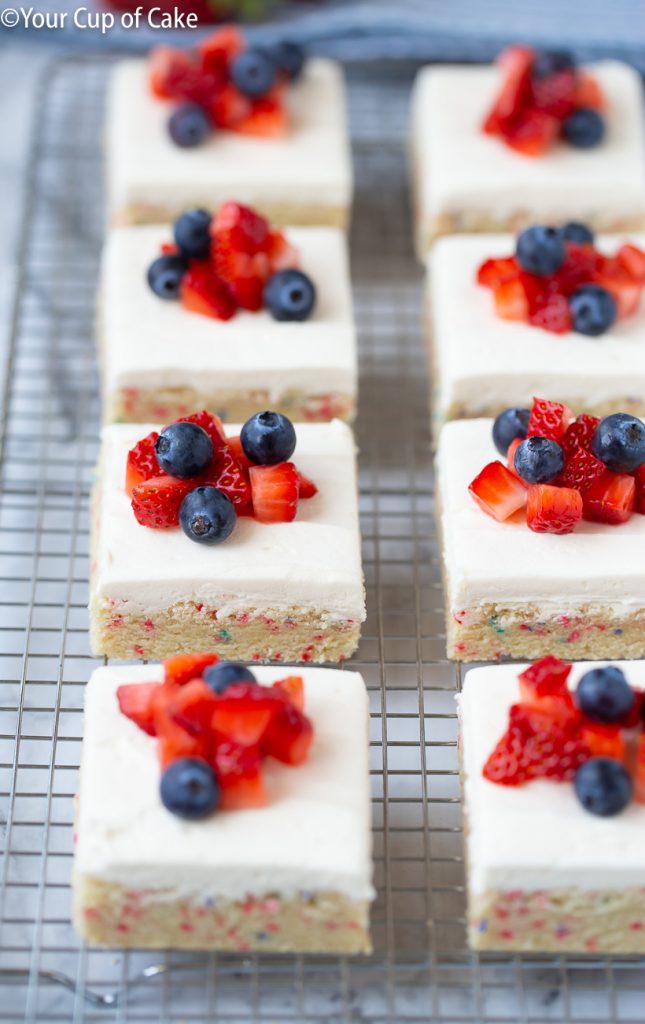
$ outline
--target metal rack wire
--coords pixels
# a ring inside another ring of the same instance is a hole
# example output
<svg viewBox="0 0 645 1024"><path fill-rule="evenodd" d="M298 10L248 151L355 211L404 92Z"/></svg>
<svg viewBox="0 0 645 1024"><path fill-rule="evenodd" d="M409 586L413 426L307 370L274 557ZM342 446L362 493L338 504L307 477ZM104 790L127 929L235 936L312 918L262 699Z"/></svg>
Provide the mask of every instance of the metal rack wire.
<svg viewBox="0 0 645 1024"><path fill-rule="evenodd" d="M376 953L368 959L191 955L87 949L78 942L69 922L69 888L73 842L72 811L82 731L83 686L93 666L87 639L88 493L97 450L98 407L93 340L94 295L103 225L100 142L104 88L110 61L70 59L53 67L41 91L31 165L23 251L2 423L0 482L0 672L0 772L0 807L4 829L0 884L0 1021L76 1022L396 1022L639 1022L645 1021L645 969L637 959L477 957L467 952L464 939L464 875L453 693L460 682L454 667L443 661L442 617L428 441L427 382L420 324L420 273L412 258L403 145L411 69L349 68L351 120L358 185L352 242L353 274L361 347L360 472L368 619L355 665L366 677L372 705L371 759L376 879L380 895L372 918Z"/></svg>

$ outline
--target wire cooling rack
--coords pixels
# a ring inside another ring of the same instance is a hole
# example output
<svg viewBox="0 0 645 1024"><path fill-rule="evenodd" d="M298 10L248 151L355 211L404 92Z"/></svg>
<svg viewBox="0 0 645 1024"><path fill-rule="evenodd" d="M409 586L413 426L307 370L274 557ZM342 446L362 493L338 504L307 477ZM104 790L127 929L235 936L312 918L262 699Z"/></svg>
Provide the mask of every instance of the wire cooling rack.
<svg viewBox="0 0 645 1024"><path fill-rule="evenodd" d="M403 142L412 69L349 68L352 135L358 184L352 238L353 277L361 346L360 475L368 618L359 652L350 664L364 673L371 697L371 762L376 880L379 894L372 918L376 953L368 959L216 955L90 950L80 944L69 922L73 809L81 741L83 688L93 666L87 639L88 493L97 451L99 412L93 337L94 295L103 229L101 136L103 99L109 59L70 59L52 67L39 96L2 429L0 512L0 680L0 746L0 802L4 829L0 887L0 1021L65 1024L92 1021L178 1024L182 1022L483 1022L645 1022L645 971L640 960L560 957L478 957L467 952L464 936L464 874L454 706L459 674L445 660L429 451L426 372L421 329L421 277L412 255Z"/></svg>

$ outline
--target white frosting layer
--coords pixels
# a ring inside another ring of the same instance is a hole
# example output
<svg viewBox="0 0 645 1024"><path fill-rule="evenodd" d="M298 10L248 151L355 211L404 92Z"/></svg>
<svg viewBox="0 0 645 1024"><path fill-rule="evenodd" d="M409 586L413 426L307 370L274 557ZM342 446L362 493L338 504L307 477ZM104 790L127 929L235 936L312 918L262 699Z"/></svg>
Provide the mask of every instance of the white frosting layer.
<svg viewBox="0 0 645 1024"><path fill-rule="evenodd" d="M616 217L634 217L645 214L645 153L641 81L636 71L617 61L604 61L588 67L604 91L607 101L605 141L599 146L587 151L564 144L557 145L543 157L529 158L510 149L499 137L485 135L480 128L500 86L500 72L496 66L446 66L422 69L414 86L412 134L422 219L468 210L504 219L521 210L547 221L599 218L603 211L607 225Z"/></svg>
<svg viewBox="0 0 645 1024"><path fill-rule="evenodd" d="M137 889L163 890L161 898L239 898L274 893L287 896L306 891L332 890L357 900L372 899L369 771L368 766L368 697L360 674L327 669L297 669L305 683L305 710L314 725L315 737L307 762L295 768L267 759L262 766L269 799L267 807L216 813L201 822L186 822L167 811L160 802L157 743L120 713L115 693L120 684L163 678L161 665L98 668L87 686L75 873ZM285 676L285 668L253 667L259 681L266 684Z"/></svg>
<svg viewBox="0 0 645 1024"><path fill-rule="evenodd" d="M587 890L618 889L645 886L645 805L633 803L615 818L600 818L585 811L576 798L572 784L538 780L519 787L507 787L491 783L482 776L482 767L507 727L509 706L520 698L517 677L524 666L508 665L471 669L466 675L459 703L467 828L467 854L470 890L478 894L490 889L513 890L537 890L574 887ZM632 686L645 689L645 662L618 662ZM573 687L583 673L601 663L575 663L570 678Z"/></svg>
<svg viewBox="0 0 645 1024"><path fill-rule="evenodd" d="M238 201L252 205L283 203L298 206L347 207L351 201L352 175L345 111L343 73L333 61L310 58L301 79L288 88L287 99L291 127L287 137L273 139L243 135L222 130L214 132L203 145L189 150L176 146L168 136L167 123L174 103L156 100L148 90L146 62L138 59L121 62L114 72L109 94L107 131L108 185L111 207L114 213L131 204L169 205L173 209L198 205L213 208L234 196Z"/></svg>
<svg viewBox="0 0 645 1024"><path fill-rule="evenodd" d="M513 255L516 241L512 235L458 235L437 240L428 259L428 313L432 326L432 345L438 391L435 401L438 415L443 418L454 402L465 408L469 415L476 415L493 406L530 406L534 395L558 395L578 403L581 412L596 403L645 394L645 302L636 314L616 322L609 332L596 339L572 332L559 336L521 322L503 320L496 315L492 291L476 283L477 267L487 258ZM625 239L610 235L597 238L597 247L611 255ZM645 234L628 239L645 249Z"/></svg>
<svg viewBox="0 0 645 1024"><path fill-rule="evenodd" d="M178 302L165 301L154 295L145 278L149 265L158 256L161 244L172 239L172 227L120 227L109 234L104 256L102 307L103 361L108 393L122 387L196 387L203 391L269 389L273 401L290 389L300 389L312 395L334 390L352 395L356 393L356 346L345 234L332 228L292 228L287 236L301 251L301 266L317 287L317 302L311 319L301 323L279 323L268 312L238 312L231 321L219 321L187 310Z"/></svg>
<svg viewBox="0 0 645 1024"><path fill-rule="evenodd" d="M100 482L101 492L95 560L94 585L96 595L127 602L120 610L124 614L153 612L182 601L194 601L217 609L220 616L256 609L274 611L292 605L327 614L330 619L362 621L365 617L358 514L354 440L350 428L338 420L323 424L297 424L298 443L293 458L301 472L316 482L320 493L300 503L295 522L264 524L250 518L239 518L233 533L224 543L211 547L192 542L181 530L155 530L137 524L123 485L128 450L158 425L113 425L104 429ZM239 434L240 426L228 425L229 436Z"/></svg>
<svg viewBox="0 0 645 1024"><path fill-rule="evenodd" d="M599 602L612 608L615 613L645 607L645 516L634 514L628 522L619 526L582 521L571 534L561 535L532 532L523 520L499 523L480 509L468 492L468 485L488 463L500 458L493 444L490 418L449 422L442 428L437 458L437 487L440 498L444 565L447 584L446 603L452 612L476 608L481 603L498 603L505 607L535 602L545 609L545 614L556 614L590 602Z"/></svg>

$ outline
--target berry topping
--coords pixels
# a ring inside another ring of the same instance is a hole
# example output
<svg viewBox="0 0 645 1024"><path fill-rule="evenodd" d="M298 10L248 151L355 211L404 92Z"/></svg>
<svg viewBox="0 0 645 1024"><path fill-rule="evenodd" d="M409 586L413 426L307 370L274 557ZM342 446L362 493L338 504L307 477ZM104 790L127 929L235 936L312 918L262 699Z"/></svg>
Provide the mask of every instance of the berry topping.
<svg viewBox="0 0 645 1024"><path fill-rule="evenodd" d="M199 314L221 320L229 320L234 316L237 310L237 304L227 284L213 272L209 264L202 261L192 261L181 282L180 295L182 304L186 309Z"/></svg>
<svg viewBox="0 0 645 1024"><path fill-rule="evenodd" d="M203 678L212 691L219 694L224 692L227 688L236 683L257 683L256 678L248 668L240 663L221 661L205 670Z"/></svg>
<svg viewBox="0 0 645 1024"><path fill-rule="evenodd" d="M593 721L608 724L613 724L625 719L630 713L635 702L635 694L621 669L612 664L586 672L580 679L575 692L575 699L579 708L585 716Z"/></svg>
<svg viewBox="0 0 645 1024"><path fill-rule="evenodd" d="M250 418L242 427L240 438L243 450L248 459L253 463L261 465L272 465L289 460L296 447L296 434L293 425L289 419L282 414L269 411L264 411Z"/></svg>
<svg viewBox="0 0 645 1024"><path fill-rule="evenodd" d="M612 816L622 811L631 801L633 790L633 783L625 767L618 761L608 757L595 757L588 760L579 767L575 775L574 784L575 793L583 807L589 812L599 816Z"/></svg>
<svg viewBox="0 0 645 1024"><path fill-rule="evenodd" d="M605 288L596 284L587 284L579 288L570 296L569 301L573 327L577 332L588 336L599 336L608 330L616 320L617 314L617 304L611 293Z"/></svg>
<svg viewBox="0 0 645 1024"><path fill-rule="evenodd" d="M565 454L565 458L570 458L581 447L590 453L593 436L597 427L600 422L600 418L585 414L581 414L574 422L570 423L560 441L562 447Z"/></svg>
<svg viewBox="0 0 645 1024"><path fill-rule="evenodd" d="M164 661L164 682L177 686L182 686L193 679L201 677L207 668L217 663L219 659L217 654L213 653L179 654Z"/></svg>
<svg viewBox="0 0 645 1024"><path fill-rule="evenodd" d="M135 486L159 474L159 466L156 455L155 446L156 441L159 436L157 432L153 432L140 441L129 452L127 456L125 489L127 495L131 498Z"/></svg>
<svg viewBox="0 0 645 1024"><path fill-rule="evenodd" d="M565 242L570 242L579 245L594 245L594 234L586 225L578 222L569 222L561 226L559 230Z"/></svg>
<svg viewBox="0 0 645 1024"><path fill-rule="evenodd" d="M164 254L153 261L148 270L147 275L148 284L158 297L164 299L173 300L179 297L182 281L187 269L186 259L180 254Z"/></svg>
<svg viewBox="0 0 645 1024"><path fill-rule="evenodd" d="M253 98L264 96L272 88L276 75L276 65L269 52L258 48L249 48L233 60L230 71L232 82L246 96Z"/></svg>
<svg viewBox="0 0 645 1024"><path fill-rule="evenodd" d="M210 248L210 232L211 216L209 212L203 209L196 208L187 211L178 218L174 225L174 236L176 244L183 255L193 259L208 259Z"/></svg>
<svg viewBox="0 0 645 1024"><path fill-rule="evenodd" d="M118 687L116 694L120 711L143 731L152 736L156 735L154 716L154 698L161 684L154 682L149 683L127 684Z"/></svg>
<svg viewBox="0 0 645 1024"><path fill-rule="evenodd" d="M528 483L533 484L548 483L556 478L562 471L564 467L564 455L562 449L558 443L543 437L533 436L521 442L515 451L514 460L514 467L519 476Z"/></svg>
<svg viewBox="0 0 645 1024"><path fill-rule="evenodd" d="M603 117L596 109L581 107L572 112L564 122L562 127L563 135L567 142L576 148L587 149L596 147L603 139L605 132L605 126Z"/></svg>
<svg viewBox="0 0 645 1024"><path fill-rule="evenodd" d="M583 515L583 502L580 493L573 489L544 484L536 484L528 488L526 518L527 524L534 532L545 532L557 534L571 533Z"/></svg>
<svg viewBox="0 0 645 1024"><path fill-rule="evenodd" d="M188 820L199 820L210 814L218 804L219 791L213 770L205 761L195 758L181 758L168 765L161 778L160 791L162 803L171 813Z"/></svg>
<svg viewBox="0 0 645 1024"><path fill-rule="evenodd" d="M191 148L201 145L207 138L213 129L213 124L204 109L198 103L183 103L171 115L168 122L168 131L173 142L178 146L184 148Z"/></svg>
<svg viewBox="0 0 645 1024"><path fill-rule="evenodd" d="M297 470L292 462L282 462L276 465L253 465L250 469L250 475L254 517L262 523L289 522L296 517L299 493L299 479Z"/></svg>
<svg viewBox="0 0 645 1024"><path fill-rule="evenodd" d="M293 41L287 40L283 40L270 48L270 56L280 71L282 71L291 81L295 81L300 77L305 61L305 53L301 45Z"/></svg>
<svg viewBox="0 0 645 1024"><path fill-rule="evenodd" d="M315 288L310 278L300 270L292 269L283 269L274 274L267 282L264 288L264 302L274 319L281 321L303 321L309 318L314 307L316 298Z"/></svg>
<svg viewBox="0 0 645 1024"><path fill-rule="evenodd" d="M537 225L523 230L517 238L516 249L516 258L522 269L531 274L542 277L554 274L564 263L566 256L566 251L563 238L557 229L549 226Z"/></svg>
<svg viewBox="0 0 645 1024"><path fill-rule="evenodd" d="M568 695L567 682L572 666L551 655L547 655L527 667L518 677L522 701L530 703L535 700L555 696L561 697Z"/></svg>
<svg viewBox="0 0 645 1024"><path fill-rule="evenodd" d="M232 250L252 255L259 250L264 250L269 237L269 222L252 208L230 201L220 206L213 219L211 227L211 234L220 244L225 244Z"/></svg>
<svg viewBox="0 0 645 1024"><path fill-rule="evenodd" d="M209 436L203 428L192 422L184 421L174 423L164 429L155 441L155 449L157 461L162 471L176 478L185 479L193 478L205 472L213 457L213 445Z"/></svg>
<svg viewBox="0 0 645 1024"><path fill-rule="evenodd" d="M527 498L527 489L518 477L500 462L496 461L487 465L469 486L469 491L482 510L500 522L506 520L526 504Z"/></svg>
<svg viewBox="0 0 645 1024"><path fill-rule="evenodd" d="M179 523L186 536L199 543L212 545L220 543L228 538L233 531L237 518L234 505L223 492L211 486L200 486L189 492L182 501L179 512Z"/></svg>
<svg viewBox="0 0 645 1024"><path fill-rule="evenodd" d="M564 470L558 480L558 484L565 487L574 488L584 495L589 488L601 477L606 474L606 468L592 453L583 448L578 447L571 456L567 458Z"/></svg>
<svg viewBox="0 0 645 1024"><path fill-rule="evenodd" d="M514 407L505 410L496 417L492 429L493 441L497 450L501 455L506 456L511 442L517 439L523 440L527 435L530 410Z"/></svg>
<svg viewBox="0 0 645 1024"><path fill-rule="evenodd" d="M531 71L534 80L538 80L546 78L563 71L572 71L575 67L575 61L571 53L565 50L540 50L536 52Z"/></svg>
<svg viewBox="0 0 645 1024"><path fill-rule="evenodd" d="M626 413L615 413L603 419L598 426L593 436L592 445L593 454L611 470L617 473L631 473L645 462L645 424L639 419Z"/></svg>
<svg viewBox="0 0 645 1024"><path fill-rule="evenodd" d="M528 437L539 436L561 443L562 438L574 417L570 409L561 403L535 398L531 409L527 433Z"/></svg>
<svg viewBox="0 0 645 1024"><path fill-rule="evenodd" d="M159 529L164 529L177 527L179 520L179 513L180 507L191 487L191 482L172 478L166 475L159 475L134 486L132 493L132 508L137 522L143 526Z"/></svg>
<svg viewBox="0 0 645 1024"><path fill-rule="evenodd" d="M626 474L617 474L605 472L586 487L583 492L584 518L589 520L614 524L624 523L631 517L635 506L636 484L633 476Z"/></svg>

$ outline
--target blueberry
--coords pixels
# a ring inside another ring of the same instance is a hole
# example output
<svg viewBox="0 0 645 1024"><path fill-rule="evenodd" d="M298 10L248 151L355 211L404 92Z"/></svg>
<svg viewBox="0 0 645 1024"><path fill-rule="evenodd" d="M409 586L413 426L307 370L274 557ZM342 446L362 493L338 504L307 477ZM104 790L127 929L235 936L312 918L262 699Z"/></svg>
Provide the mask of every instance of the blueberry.
<svg viewBox="0 0 645 1024"><path fill-rule="evenodd" d="M241 682L246 683L257 683L256 677L247 667L240 663L222 661L211 666L204 671L203 679L214 692L221 693L231 685Z"/></svg>
<svg viewBox="0 0 645 1024"><path fill-rule="evenodd" d="M171 762L161 775L160 792L162 803L171 813L188 820L199 820L210 814L216 807L219 801L219 789L212 769L208 763L200 759L185 757Z"/></svg>
<svg viewBox="0 0 645 1024"><path fill-rule="evenodd" d="M183 148L189 148L197 146L203 143L213 129L212 122L202 107L194 103L186 103L176 108L170 117L168 123L168 131L174 143Z"/></svg>
<svg viewBox="0 0 645 1024"><path fill-rule="evenodd" d="M577 770L574 780L574 786L577 797L584 808L591 813L601 816L612 816L623 810L631 801L633 786L630 776L624 767L618 760L607 757L594 757L583 763Z"/></svg>
<svg viewBox="0 0 645 1024"><path fill-rule="evenodd" d="M234 59L231 68L231 77L234 83L241 92L248 97L255 98L265 95L271 88L274 82L277 70L276 65L270 53L265 50L255 47L250 47Z"/></svg>
<svg viewBox="0 0 645 1024"><path fill-rule="evenodd" d="M166 254L155 259L148 269L147 280L150 287L159 297L173 300L178 298L182 279L187 267L186 260L179 254Z"/></svg>
<svg viewBox="0 0 645 1024"><path fill-rule="evenodd" d="M605 133L605 125L603 117L593 108L579 107L563 122L562 129L564 139L575 147L586 149L596 147L602 140Z"/></svg>
<svg viewBox="0 0 645 1024"><path fill-rule="evenodd" d="M225 493L212 486L200 486L189 492L180 504L179 521L184 532L190 539L202 544L217 544L227 539L235 527L237 516L234 505Z"/></svg>
<svg viewBox="0 0 645 1024"><path fill-rule="evenodd" d="M569 297L569 304L574 330L585 335L595 337L607 331L617 318L617 306L614 298L608 290L599 285L593 284L579 286Z"/></svg>
<svg viewBox="0 0 645 1024"><path fill-rule="evenodd" d="M556 73L575 68L575 61L571 53L565 50L537 50L531 72L533 78L538 79L544 78Z"/></svg>
<svg viewBox="0 0 645 1024"><path fill-rule="evenodd" d="M564 240L573 243L581 245L594 243L594 234L585 224L577 222L567 222L558 229Z"/></svg>
<svg viewBox="0 0 645 1024"><path fill-rule="evenodd" d="M209 256L211 239L210 228L212 217L208 211L201 209L191 209L180 216L174 224L174 236L177 246L186 257L197 259L205 259Z"/></svg>
<svg viewBox="0 0 645 1024"><path fill-rule="evenodd" d="M565 261L566 251L563 238L557 229L549 226L541 225L534 225L522 231L518 237L516 245L516 257L521 266L525 271L540 276L545 276L555 273Z"/></svg>
<svg viewBox="0 0 645 1024"><path fill-rule="evenodd" d="M522 439L526 438L530 413L529 409L513 407L505 410L496 417L492 430L493 441L499 453L505 456L512 441L518 438Z"/></svg>
<svg viewBox="0 0 645 1024"><path fill-rule="evenodd" d="M270 54L279 70L283 72L293 81L300 77L305 60L305 52L302 46L295 42L288 40L284 40L279 42L270 49Z"/></svg>
<svg viewBox="0 0 645 1024"><path fill-rule="evenodd" d="M264 289L264 303L274 318L279 321L304 321L311 315L316 299L316 292L314 284L309 277L300 270L292 269L285 269L279 271L269 278Z"/></svg>
<svg viewBox="0 0 645 1024"><path fill-rule="evenodd" d="M564 467L564 454L562 448L557 442L538 436L533 436L521 442L515 451L514 460L515 469L522 479L531 484L547 483L555 479L562 471Z"/></svg>
<svg viewBox="0 0 645 1024"><path fill-rule="evenodd" d="M610 665L588 671L579 680L576 691L576 701L581 711L592 720L608 724L618 722L626 717L633 708L635 695L621 670L616 666Z"/></svg>
<svg viewBox="0 0 645 1024"><path fill-rule="evenodd" d="M287 417L279 413L264 411L248 419L241 430L240 439L245 455L254 463L264 465L271 465L289 460L296 447L296 434L292 423Z"/></svg>
<svg viewBox="0 0 645 1024"><path fill-rule="evenodd" d="M612 471L622 473L630 473L637 469L645 460L645 424L639 419L626 413L615 413L603 419L595 430L592 440L592 450L594 455Z"/></svg>
<svg viewBox="0 0 645 1024"><path fill-rule="evenodd" d="M158 464L163 471L174 477L181 479L188 479L199 475L206 470L213 457L213 447L211 439L203 428L192 422L176 422L161 431L155 443L155 450Z"/></svg>

